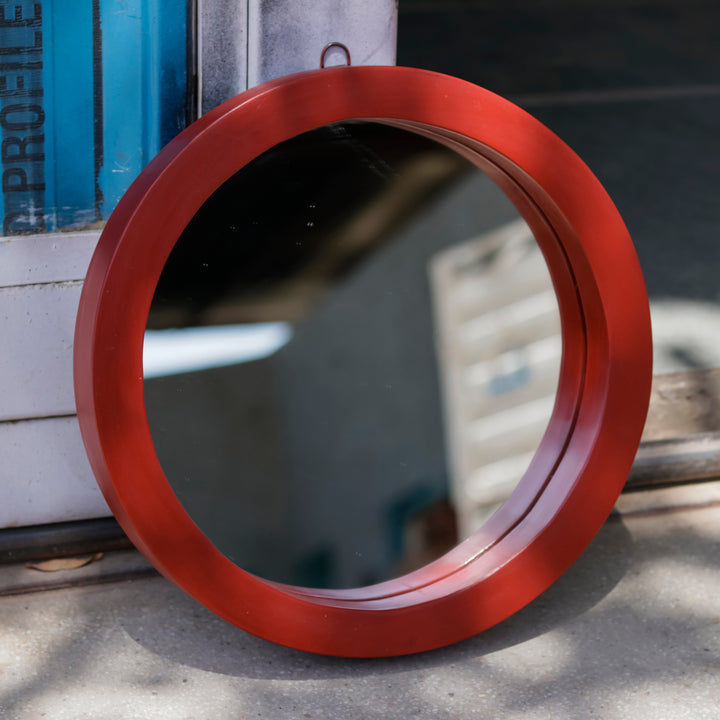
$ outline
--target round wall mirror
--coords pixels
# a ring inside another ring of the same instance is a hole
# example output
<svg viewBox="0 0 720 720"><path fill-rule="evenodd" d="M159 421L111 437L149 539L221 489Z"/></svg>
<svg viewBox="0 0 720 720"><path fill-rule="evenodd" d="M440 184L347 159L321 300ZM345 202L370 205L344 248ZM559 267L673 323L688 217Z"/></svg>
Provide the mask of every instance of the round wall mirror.
<svg viewBox="0 0 720 720"><path fill-rule="evenodd" d="M406 130L364 120L323 126L274 146L224 183L198 210L168 258L151 305L144 349L146 411L154 445L167 479L193 521L228 559L263 578L301 586L343 588L374 584L422 567L474 532L511 493L531 461L553 410L561 353L560 317L549 273L533 235L503 192L471 162L440 143Z"/></svg>
<svg viewBox="0 0 720 720"><path fill-rule="evenodd" d="M418 652L466 638L508 617L546 589L572 563L598 530L619 495L637 449L649 400L651 369L649 310L642 275L627 230L599 181L565 144L528 114L492 93L453 78L411 68L346 67L299 74L258 86L204 116L169 144L147 167L121 200L101 236L83 287L75 333L75 390L79 423L92 468L111 508L131 539L164 574L216 613L252 633L291 647L332 655L377 656Z"/></svg>

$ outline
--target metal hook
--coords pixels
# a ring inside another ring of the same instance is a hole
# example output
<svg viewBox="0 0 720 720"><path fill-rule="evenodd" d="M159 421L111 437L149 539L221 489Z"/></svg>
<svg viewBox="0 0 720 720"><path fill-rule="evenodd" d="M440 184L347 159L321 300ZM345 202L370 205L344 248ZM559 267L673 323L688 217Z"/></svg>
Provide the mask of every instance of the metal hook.
<svg viewBox="0 0 720 720"><path fill-rule="evenodd" d="M334 41L327 44L323 49L321 53L320 60L320 68L325 68L325 58L326 54L331 48L338 47L344 51L347 59L347 66L351 66L351 57L350 52L347 46L343 43Z"/></svg>

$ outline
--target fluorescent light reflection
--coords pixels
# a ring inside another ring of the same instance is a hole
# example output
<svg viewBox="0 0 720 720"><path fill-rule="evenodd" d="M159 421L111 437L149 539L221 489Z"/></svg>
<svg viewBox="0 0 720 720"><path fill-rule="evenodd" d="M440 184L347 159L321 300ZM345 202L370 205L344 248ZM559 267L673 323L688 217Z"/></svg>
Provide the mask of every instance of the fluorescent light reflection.
<svg viewBox="0 0 720 720"><path fill-rule="evenodd" d="M144 378L150 378L178 374L237 364L268 357L285 345L292 338L292 328L287 322L216 326L161 330L146 330L144 338L143 356Z"/></svg>

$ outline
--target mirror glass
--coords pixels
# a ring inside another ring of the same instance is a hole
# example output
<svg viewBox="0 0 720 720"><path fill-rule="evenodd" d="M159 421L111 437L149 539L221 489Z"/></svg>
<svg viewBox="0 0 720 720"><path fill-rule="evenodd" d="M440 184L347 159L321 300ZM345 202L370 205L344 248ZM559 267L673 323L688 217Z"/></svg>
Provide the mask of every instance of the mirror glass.
<svg viewBox="0 0 720 720"><path fill-rule="evenodd" d="M232 177L207 200L183 233L164 268L148 319L144 351L146 409L156 451L171 486L191 517L220 551L244 569L268 579L314 587L351 587L375 583L426 565L482 524L510 493L525 470L546 427L555 398L561 348L558 308L545 263L530 231L505 195L475 166L441 144L407 131L364 120L325 126L275 146Z"/></svg>

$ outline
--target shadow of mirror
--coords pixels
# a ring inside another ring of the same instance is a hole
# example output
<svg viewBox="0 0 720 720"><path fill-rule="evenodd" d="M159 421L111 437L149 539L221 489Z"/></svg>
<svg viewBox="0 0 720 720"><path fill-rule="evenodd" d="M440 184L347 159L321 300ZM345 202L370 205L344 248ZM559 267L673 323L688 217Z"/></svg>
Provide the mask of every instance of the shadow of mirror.
<svg viewBox="0 0 720 720"><path fill-rule="evenodd" d="M510 493L526 469L549 420L555 396L561 349L558 308L545 263L530 231L502 192L477 168L446 147L413 133L372 122L355 121L318 128L272 148L224 183L197 212L168 259L149 313L144 352L146 410L155 448L170 485L193 520L221 552L243 568L268 579L313 587L350 587L370 584L411 571L446 552L485 521Z"/></svg>

